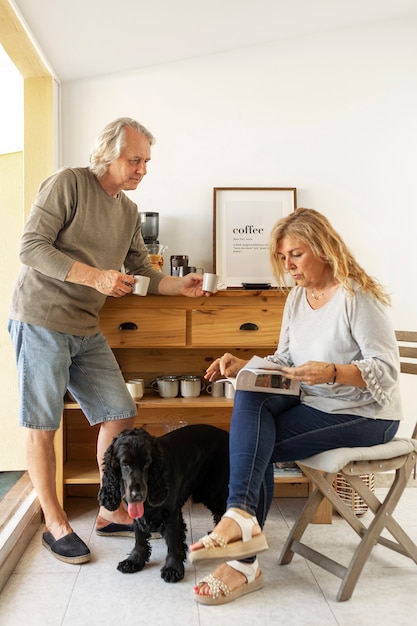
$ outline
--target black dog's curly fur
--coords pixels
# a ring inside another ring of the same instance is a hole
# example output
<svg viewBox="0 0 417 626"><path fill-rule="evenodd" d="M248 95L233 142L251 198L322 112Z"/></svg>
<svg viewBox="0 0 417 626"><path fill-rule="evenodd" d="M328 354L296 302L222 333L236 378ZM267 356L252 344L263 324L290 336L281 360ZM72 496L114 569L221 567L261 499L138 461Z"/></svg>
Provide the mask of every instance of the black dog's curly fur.
<svg viewBox="0 0 417 626"><path fill-rule="evenodd" d="M161 577L167 582L176 582L184 578L184 563L187 551L186 538L186 528L181 509L189 497L196 503L202 503L213 513L214 523L218 522L225 510L228 491L229 467L228 432L209 425L189 425L155 438L141 428L126 430L119 434L107 450L104 456L102 485L98 496L100 504L109 510L117 510L123 498L127 503L144 502L144 516L134 520L135 546L127 559L120 562L117 569L124 573L132 573L143 569L151 554L149 539L151 532L160 532L166 541L167 553L165 563L161 570Z"/></svg>

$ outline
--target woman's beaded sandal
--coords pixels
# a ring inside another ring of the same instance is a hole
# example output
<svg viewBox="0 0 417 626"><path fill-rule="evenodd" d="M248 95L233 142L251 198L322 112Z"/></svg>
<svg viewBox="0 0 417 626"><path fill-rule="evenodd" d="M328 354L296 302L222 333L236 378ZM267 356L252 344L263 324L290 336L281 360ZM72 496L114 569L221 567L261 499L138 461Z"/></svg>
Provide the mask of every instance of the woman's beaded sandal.
<svg viewBox="0 0 417 626"><path fill-rule="evenodd" d="M218 578L211 574L201 580L199 584L205 583L209 586L210 595L195 593L194 597L198 603L209 605L221 605L232 601L241 596L259 589L263 586L263 576L260 571L257 559L252 563L244 563L236 560L227 562L227 565L240 572L246 577L247 582L232 591L228 585Z"/></svg>
<svg viewBox="0 0 417 626"><path fill-rule="evenodd" d="M241 530L242 539L228 543L222 536L215 532L201 538L199 541L203 544L203 548L190 551L189 556L189 560L193 563L197 561L219 559L226 560L229 558L241 559L253 556L269 548L264 533L252 537L253 526L258 525L256 517L245 517L233 509L229 509L223 516L233 519L239 526Z"/></svg>

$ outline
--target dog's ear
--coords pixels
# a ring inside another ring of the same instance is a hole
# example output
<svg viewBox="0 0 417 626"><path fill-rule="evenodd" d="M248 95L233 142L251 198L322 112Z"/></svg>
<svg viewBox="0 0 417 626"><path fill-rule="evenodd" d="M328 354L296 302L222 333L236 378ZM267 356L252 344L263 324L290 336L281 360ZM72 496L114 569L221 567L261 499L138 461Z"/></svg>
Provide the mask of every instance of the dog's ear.
<svg viewBox="0 0 417 626"><path fill-rule="evenodd" d="M152 506L159 506L164 503L168 495L168 483L166 475L166 470L163 451L156 438L153 438L152 445L152 461L149 467L148 474L148 503Z"/></svg>
<svg viewBox="0 0 417 626"><path fill-rule="evenodd" d="M115 447L115 439L105 452L102 468L103 468L102 484L98 494L98 500L100 504L110 511L113 511L118 509L121 503L121 476L120 465L114 449Z"/></svg>

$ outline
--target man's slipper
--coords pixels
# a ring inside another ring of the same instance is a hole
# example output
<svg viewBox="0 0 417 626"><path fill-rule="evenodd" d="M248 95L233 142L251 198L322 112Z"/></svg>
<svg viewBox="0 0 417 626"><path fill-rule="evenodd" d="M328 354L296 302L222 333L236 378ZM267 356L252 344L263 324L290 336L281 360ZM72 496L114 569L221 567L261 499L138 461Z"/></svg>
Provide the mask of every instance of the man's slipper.
<svg viewBox="0 0 417 626"><path fill-rule="evenodd" d="M239 526L241 530L242 539L228 543L218 533L214 532L201 538L199 541L205 547L189 551L189 559L191 563L204 560L212 560L217 559L226 560L230 558L235 559L242 559L254 556L268 548L267 540L263 533L252 536L252 528L259 523L254 516L247 518L236 511L232 509L225 512L224 517L232 518Z"/></svg>
<svg viewBox="0 0 417 626"><path fill-rule="evenodd" d="M112 537L113 536L118 536L134 538L135 536L133 523L132 525L127 524L109 523L101 528L96 528L96 534L100 536Z"/></svg>
<svg viewBox="0 0 417 626"><path fill-rule="evenodd" d="M42 534L42 543L51 553L54 556L61 561L72 564L80 564L90 561L90 551L86 544L73 532L57 540L53 536L49 531Z"/></svg>
<svg viewBox="0 0 417 626"><path fill-rule="evenodd" d="M230 566L245 575L247 582L232 591L228 585L211 573L198 584L205 583L209 586L210 595L201 595L195 592L194 597L197 602L207 605L219 605L231 602L239 597L262 588L263 584L263 576L260 571L257 559L252 564L236 561L230 561L226 563Z"/></svg>

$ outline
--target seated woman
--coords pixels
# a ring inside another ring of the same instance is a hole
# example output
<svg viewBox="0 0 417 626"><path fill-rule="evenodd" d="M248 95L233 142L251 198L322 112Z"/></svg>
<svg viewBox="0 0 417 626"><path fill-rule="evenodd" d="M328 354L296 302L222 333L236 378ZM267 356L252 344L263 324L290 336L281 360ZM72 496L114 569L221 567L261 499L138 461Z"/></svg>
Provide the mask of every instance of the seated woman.
<svg viewBox="0 0 417 626"><path fill-rule="evenodd" d="M203 604L221 604L261 588L263 581L256 554L269 547L262 529L273 497L273 461L295 461L333 448L377 445L391 440L397 431L401 414L399 387L399 355L394 332L388 316L389 296L383 287L363 270L325 216L314 210L301 208L277 222L271 234L270 259L278 284L285 284L285 274L290 274L295 283L286 300L278 348L269 359L279 364L287 377L301 382L301 396L293 396L241 391L236 392L230 430L230 479L227 511L212 533L191 545L189 557L192 563L208 559L232 560L221 564L194 588L194 599ZM227 353L210 364L205 377L212 382L220 376L234 376L247 362Z"/></svg>

